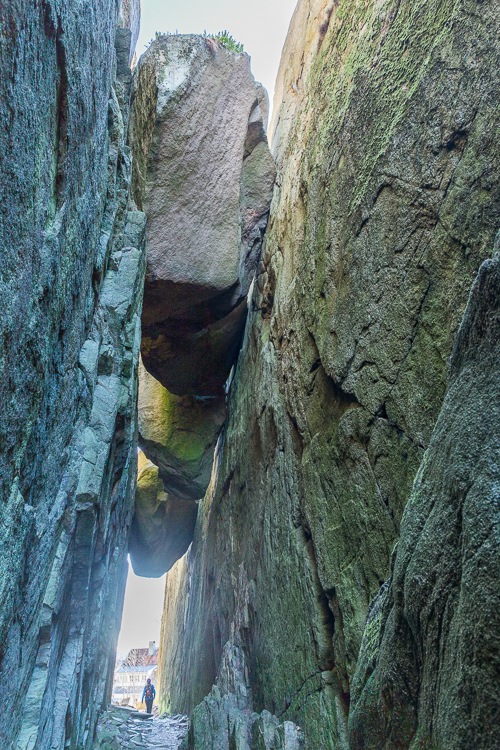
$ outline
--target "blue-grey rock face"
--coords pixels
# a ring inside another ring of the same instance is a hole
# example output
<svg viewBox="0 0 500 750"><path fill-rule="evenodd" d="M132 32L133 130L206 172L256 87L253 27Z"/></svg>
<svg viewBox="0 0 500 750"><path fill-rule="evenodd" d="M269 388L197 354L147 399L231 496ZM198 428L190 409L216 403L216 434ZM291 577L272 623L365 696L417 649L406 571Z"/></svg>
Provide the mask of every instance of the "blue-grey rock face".
<svg viewBox="0 0 500 750"><path fill-rule="evenodd" d="M125 9L113 0L20 2L0 6L0 245L1 249L0 304L2 310L0 348L0 669L0 747L19 750L72 747L84 750L91 742L98 711L108 692L125 580L125 562L136 472L136 389L144 265L144 214L127 211L131 158L125 142L130 86L129 61L133 38L139 3L125 3Z"/></svg>

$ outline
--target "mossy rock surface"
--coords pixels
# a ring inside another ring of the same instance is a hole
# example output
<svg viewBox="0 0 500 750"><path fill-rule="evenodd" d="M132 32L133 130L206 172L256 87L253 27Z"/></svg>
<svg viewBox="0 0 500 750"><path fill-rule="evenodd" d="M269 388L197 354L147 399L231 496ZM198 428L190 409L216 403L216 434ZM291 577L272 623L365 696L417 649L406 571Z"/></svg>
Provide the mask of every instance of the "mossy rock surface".
<svg viewBox="0 0 500 750"><path fill-rule="evenodd" d="M184 499L195 501L203 497L210 480L214 450L221 428L226 416L226 406L224 397L202 399L187 395L177 396L171 393L147 371L141 362L139 368L139 395L138 402L139 444L149 459L159 467L166 491Z"/></svg>
<svg viewBox="0 0 500 750"><path fill-rule="evenodd" d="M307 750L347 748L351 693L359 697L365 680L355 677L370 603L390 576L392 556L415 479L429 446L446 395L448 362L474 280L483 261L489 256L500 221L500 156L498 152L500 68L500 7L494 2L430 0L426 2L341 0L337 3L300 0L292 22L277 83L272 140L278 175L253 301L230 400L228 420L211 485L200 510L192 549L186 561L185 584L169 607L169 616L185 624L173 651L165 647L165 661L174 677L164 685L174 709L190 710L201 701L220 674L224 646L236 630L245 642L254 710L266 709L303 727ZM444 734L430 738L426 718L420 731L413 702L400 704L401 748L444 744ZM374 665L383 623L378 622L360 661ZM457 471L458 451L448 454L450 475ZM373 676L373 695L384 684ZM433 466L434 482L446 467ZM382 720L380 747L387 740Z"/></svg>

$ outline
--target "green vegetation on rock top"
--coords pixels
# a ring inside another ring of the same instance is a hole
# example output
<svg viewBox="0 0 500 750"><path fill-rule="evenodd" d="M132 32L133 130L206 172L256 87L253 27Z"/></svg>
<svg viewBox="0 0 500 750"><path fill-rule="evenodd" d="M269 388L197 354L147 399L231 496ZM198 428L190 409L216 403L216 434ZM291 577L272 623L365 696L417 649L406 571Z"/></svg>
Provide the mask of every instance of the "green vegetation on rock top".
<svg viewBox="0 0 500 750"><path fill-rule="evenodd" d="M234 38L226 30L218 32L216 35L207 34L205 30L204 36L208 38L216 41L227 49L235 52L240 53L244 51L244 47L243 44L236 42Z"/></svg>

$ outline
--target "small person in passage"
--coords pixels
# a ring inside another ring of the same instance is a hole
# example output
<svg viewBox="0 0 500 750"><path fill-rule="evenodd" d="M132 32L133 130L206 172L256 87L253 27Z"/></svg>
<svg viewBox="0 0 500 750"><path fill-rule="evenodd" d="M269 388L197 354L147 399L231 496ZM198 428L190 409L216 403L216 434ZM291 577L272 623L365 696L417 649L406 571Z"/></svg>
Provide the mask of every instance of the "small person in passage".
<svg viewBox="0 0 500 750"><path fill-rule="evenodd" d="M142 701L146 701L146 709L148 714L152 714L152 707L155 696L155 689L151 682L149 678L143 692Z"/></svg>

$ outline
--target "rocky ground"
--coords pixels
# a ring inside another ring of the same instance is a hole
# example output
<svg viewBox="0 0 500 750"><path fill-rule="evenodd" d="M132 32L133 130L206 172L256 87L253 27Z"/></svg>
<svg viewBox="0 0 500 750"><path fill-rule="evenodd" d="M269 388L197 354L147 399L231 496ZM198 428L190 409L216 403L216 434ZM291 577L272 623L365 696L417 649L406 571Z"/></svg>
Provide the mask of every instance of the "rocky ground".
<svg viewBox="0 0 500 750"><path fill-rule="evenodd" d="M181 715L163 718L151 717L145 713L124 707L112 706L101 718L97 730L96 742L93 750L120 750L124 748L132 750L177 750L188 730L188 718Z"/></svg>

